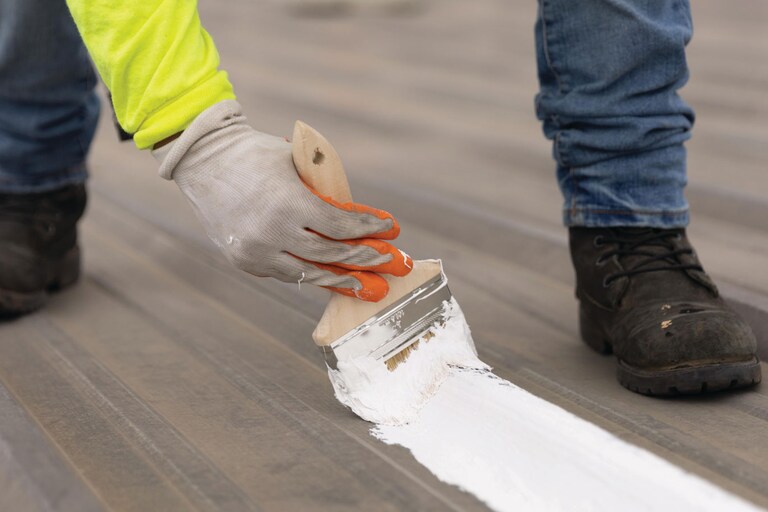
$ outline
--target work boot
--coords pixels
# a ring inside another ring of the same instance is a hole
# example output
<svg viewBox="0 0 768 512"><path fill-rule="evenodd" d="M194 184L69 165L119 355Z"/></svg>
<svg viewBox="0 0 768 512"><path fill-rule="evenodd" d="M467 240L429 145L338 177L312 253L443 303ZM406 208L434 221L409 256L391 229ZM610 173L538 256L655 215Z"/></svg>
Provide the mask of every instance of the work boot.
<svg viewBox="0 0 768 512"><path fill-rule="evenodd" d="M577 278L576 294L580 302L580 329L583 340L597 351L616 354L619 382L630 390L647 395L690 394L751 386L762 379L756 351L756 340L749 326L724 302L713 282L703 269L683 229L619 228L570 228L570 247Z"/></svg>
<svg viewBox="0 0 768 512"><path fill-rule="evenodd" d="M12 194L0 193L0 317L16 316L32 311L42 306L45 301L47 292L62 288L76 281L79 276L80 264L80 253L77 244L76 222L83 214L86 202L86 194L84 184L67 186L50 192L30 194Z"/></svg>

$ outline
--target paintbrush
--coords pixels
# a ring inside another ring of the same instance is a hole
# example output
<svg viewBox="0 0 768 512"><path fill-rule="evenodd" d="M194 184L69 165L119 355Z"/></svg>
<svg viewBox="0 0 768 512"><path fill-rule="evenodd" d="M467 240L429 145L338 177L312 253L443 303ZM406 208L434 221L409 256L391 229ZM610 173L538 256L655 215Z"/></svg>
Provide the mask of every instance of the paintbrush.
<svg viewBox="0 0 768 512"><path fill-rule="evenodd" d="M390 399L394 391L393 387L401 386L403 395L398 400L414 402L404 409L412 410L436 392L447 364L480 368L487 367L476 358L476 351L464 319L447 285L447 281L440 260L417 260L413 262L413 270L403 277L384 275L390 289L386 297L375 303L338 294L333 294L313 334L314 341L323 352L338 398L366 420L400 423L408 420L406 418L390 417L399 415L389 406L385 407L376 403L375 387L386 385ZM292 142L293 160L301 179L320 194L342 203L353 201L344 168L337 152L321 134L301 121L296 121ZM443 328L449 317L462 324L442 351L433 350L429 362L422 361L411 369L415 376L402 369L408 366L410 358L420 345L438 344L436 342L424 343ZM396 382L379 370L386 368L393 376L402 376ZM389 407L387 414L380 414L380 409ZM435 375L423 375L429 371Z"/></svg>

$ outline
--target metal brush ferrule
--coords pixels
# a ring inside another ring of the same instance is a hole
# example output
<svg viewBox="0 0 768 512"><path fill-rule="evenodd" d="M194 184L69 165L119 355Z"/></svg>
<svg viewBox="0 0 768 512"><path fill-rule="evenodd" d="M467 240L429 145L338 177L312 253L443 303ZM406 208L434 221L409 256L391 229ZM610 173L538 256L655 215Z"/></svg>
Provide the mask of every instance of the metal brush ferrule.
<svg viewBox="0 0 768 512"><path fill-rule="evenodd" d="M430 326L443 320L445 312L445 302L452 298L445 276L441 274L426 282L382 311L329 345L321 348L328 366L333 369L337 369L338 361L350 360L362 357L371 357L377 360L386 361L418 340Z"/></svg>

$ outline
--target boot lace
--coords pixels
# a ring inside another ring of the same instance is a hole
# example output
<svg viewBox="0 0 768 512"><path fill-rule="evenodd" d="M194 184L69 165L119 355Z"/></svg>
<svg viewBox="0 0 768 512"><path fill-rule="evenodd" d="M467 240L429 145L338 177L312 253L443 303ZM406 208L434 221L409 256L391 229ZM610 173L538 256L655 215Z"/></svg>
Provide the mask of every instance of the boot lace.
<svg viewBox="0 0 768 512"><path fill-rule="evenodd" d="M693 255L694 251L690 248L682 248L676 249L672 241L680 239L682 235L678 232L666 230L652 229L638 231L616 228L608 235L598 235L594 241L596 246L607 245L617 245L617 248L607 251L597 260L598 264L615 256L620 259L629 256L640 256L645 258L638 261L633 267L626 270L609 274L605 279L603 284L607 287L612 282L623 277L627 277L650 272L695 270L703 272L703 267L698 264L681 263L679 257L683 255Z"/></svg>

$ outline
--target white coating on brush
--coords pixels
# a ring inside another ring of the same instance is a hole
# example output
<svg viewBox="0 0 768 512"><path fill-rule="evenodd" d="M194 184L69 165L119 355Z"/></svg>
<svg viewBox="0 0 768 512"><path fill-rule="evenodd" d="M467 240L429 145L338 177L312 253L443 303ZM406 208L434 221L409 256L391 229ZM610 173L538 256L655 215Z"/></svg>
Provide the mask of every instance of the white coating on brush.
<svg viewBox="0 0 768 512"><path fill-rule="evenodd" d="M378 425L370 432L385 443L401 445L412 451L414 457L441 480L471 493L497 511L664 511L668 510L725 511L733 512L762 510L647 451L625 442L606 431L494 375L488 370L477 371L452 369L438 391L408 425Z"/></svg>
<svg viewBox="0 0 768 512"><path fill-rule="evenodd" d="M489 368L478 359L468 326L455 299L445 304L446 318L444 324L433 326L428 332L431 336L429 340L420 340L418 347L410 353L406 362L399 364L394 371L389 371L383 362L366 357L337 362L337 370L329 369L329 376L334 388L337 399L362 418L374 423L398 425L407 423L415 419L419 411L437 390L450 373L453 367Z"/></svg>

